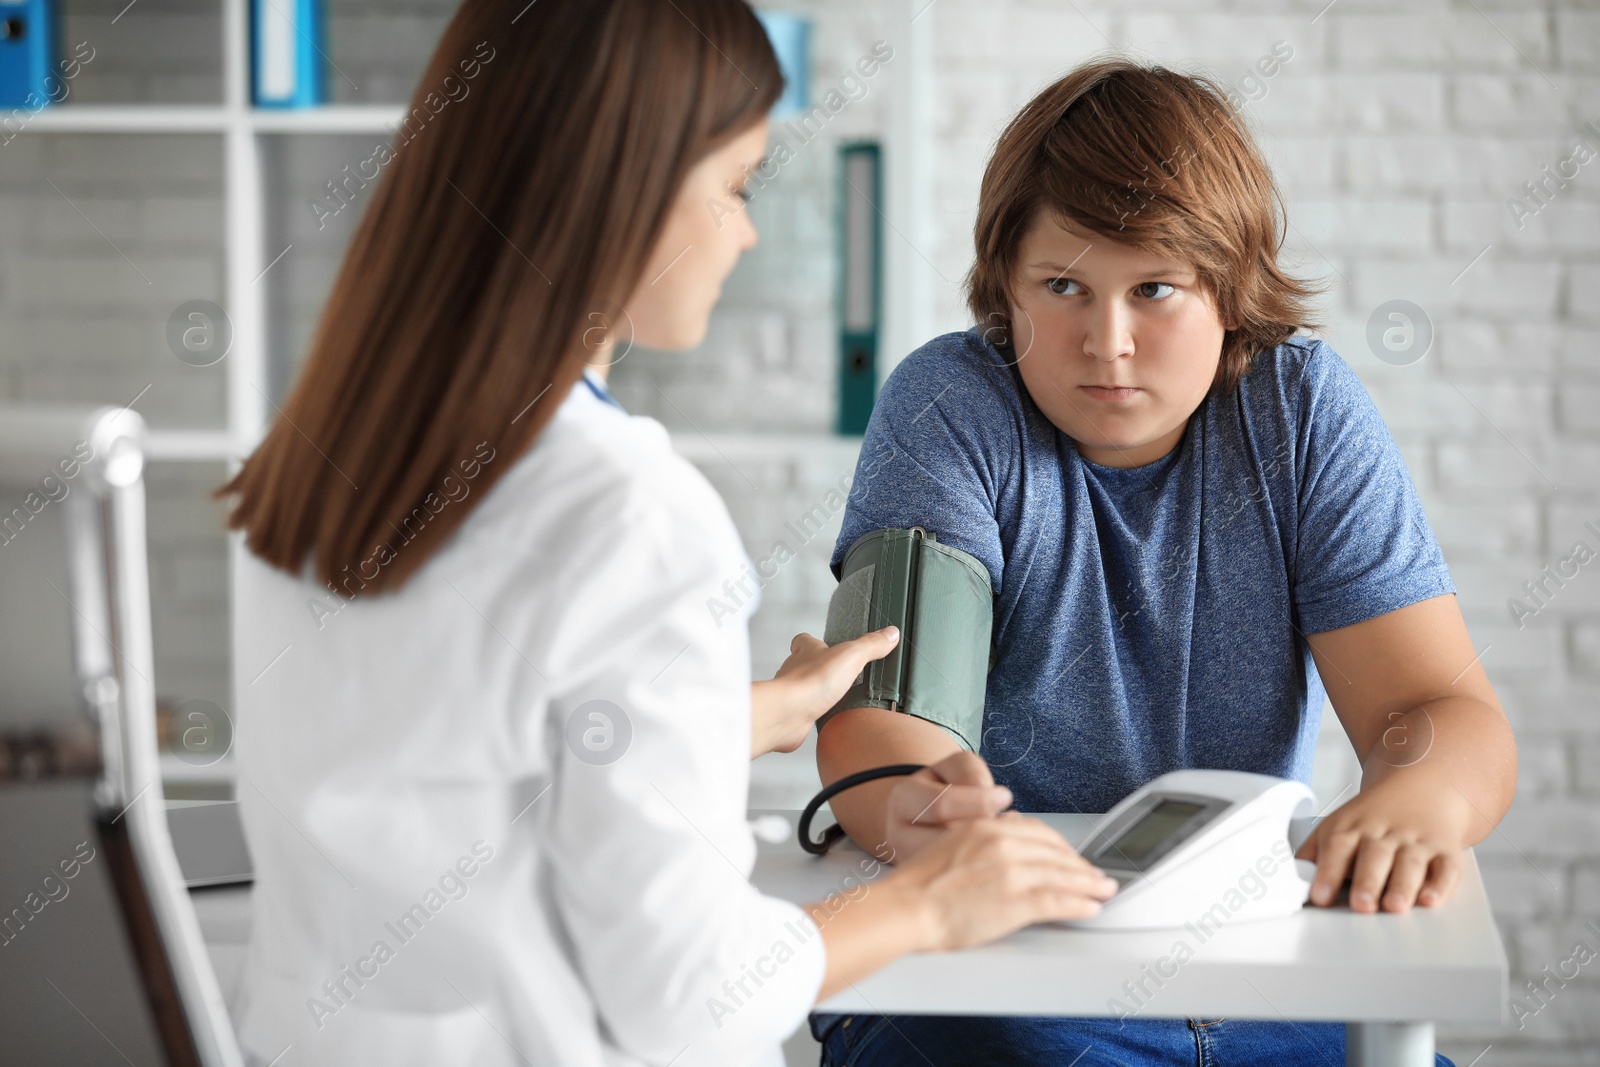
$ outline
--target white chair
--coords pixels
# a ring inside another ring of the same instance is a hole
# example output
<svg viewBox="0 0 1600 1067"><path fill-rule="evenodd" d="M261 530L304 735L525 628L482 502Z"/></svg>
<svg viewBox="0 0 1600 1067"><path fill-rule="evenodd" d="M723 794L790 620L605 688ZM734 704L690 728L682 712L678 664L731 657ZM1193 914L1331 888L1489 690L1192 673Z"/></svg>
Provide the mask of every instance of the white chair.
<svg viewBox="0 0 1600 1067"><path fill-rule="evenodd" d="M0 408L0 835L0 1064L165 1064L242 1067L242 1060L169 838L158 762L145 530L143 419L127 409L47 408Z"/></svg>

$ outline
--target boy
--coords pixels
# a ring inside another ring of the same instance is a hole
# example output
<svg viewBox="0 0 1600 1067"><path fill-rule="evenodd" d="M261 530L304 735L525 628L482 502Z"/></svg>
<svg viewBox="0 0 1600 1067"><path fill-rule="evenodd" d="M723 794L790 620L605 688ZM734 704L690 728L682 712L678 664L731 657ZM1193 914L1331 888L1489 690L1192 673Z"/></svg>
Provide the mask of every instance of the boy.
<svg viewBox="0 0 1600 1067"><path fill-rule="evenodd" d="M1312 290L1277 268L1282 229L1272 176L1221 88L1209 80L1113 59L1083 66L1039 94L1003 132L983 179L967 298L979 325L925 344L890 375L871 420L832 567L870 529L922 526L986 564L995 594L993 670L988 678L980 759L933 722L866 707L837 713L819 733L818 762L824 783L868 767L910 761L931 766L912 778L857 787L833 800L833 810L855 840L911 855L953 822L1003 810L1101 812L1156 775L1186 766L1237 769L1308 780L1325 689L1363 764L1362 790L1329 815L1298 853L1318 864L1311 902L1328 905L1347 876L1355 912L1439 905L1454 889L1464 848L1486 837L1510 804L1517 770L1513 738L1456 607L1453 584L1396 446L1357 377L1325 343L1301 335ZM1291 1063L1343 1060L1342 1025L1145 1018L1119 1019L813 1016L826 1064Z"/></svg>

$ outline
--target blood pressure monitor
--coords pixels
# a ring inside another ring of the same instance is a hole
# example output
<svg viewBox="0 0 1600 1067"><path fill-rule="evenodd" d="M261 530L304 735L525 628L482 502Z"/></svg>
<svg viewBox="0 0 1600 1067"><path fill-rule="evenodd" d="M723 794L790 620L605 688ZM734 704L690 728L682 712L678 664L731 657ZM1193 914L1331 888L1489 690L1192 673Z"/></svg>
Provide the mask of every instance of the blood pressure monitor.
<svg viewBox="0 0 1600 1067"><path fill-rule="evenodd" d="M1196 769L1163 774L1124 799L1101 819L1080 854L1119 882L1119 890L1094 916L1069 922L1076 927L1116 929L1152 929L1216 925L1288 915L1300 909L1308 897L1315 864L1294 858L1290 838L1290 819L1313 814L1314 796L1302 782L1244 772Z"/></svg>

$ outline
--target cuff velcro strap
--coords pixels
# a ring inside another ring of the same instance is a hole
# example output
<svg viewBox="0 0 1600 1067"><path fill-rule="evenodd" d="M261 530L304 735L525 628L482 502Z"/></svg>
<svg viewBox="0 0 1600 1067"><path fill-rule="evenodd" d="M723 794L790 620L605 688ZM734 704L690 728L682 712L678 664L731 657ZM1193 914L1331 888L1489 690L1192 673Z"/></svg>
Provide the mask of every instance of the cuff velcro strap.
<svg viewBox="0 0 1600 1067"><path fill-rule="evenodd" d="M970 554L938 542L934 534L917 527L871 531L856 540L844 555L839 583L829 603L824 639L830 646L891 624L899 628L902 638L889 655L868 665L841 701L818 720L818 728L841 710L858 707L882 707L931 721L951 732L966 749L977 752L981 738L986 679L991 657L993 601L988 569Z"/></svg>

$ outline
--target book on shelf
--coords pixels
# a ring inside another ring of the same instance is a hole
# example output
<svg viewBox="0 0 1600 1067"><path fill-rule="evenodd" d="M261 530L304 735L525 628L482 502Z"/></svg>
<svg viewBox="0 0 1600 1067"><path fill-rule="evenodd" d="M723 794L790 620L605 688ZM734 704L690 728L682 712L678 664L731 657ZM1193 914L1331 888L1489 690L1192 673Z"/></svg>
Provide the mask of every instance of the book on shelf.
<svg viewBox="0 0 1600 1067"><path fill-rule="evenodd" d="M51 69L57 58L57 13L51 0L19 0L19 2L0 2L0 108L35 111L64 98L68 89L65 81Z"/></svg>
<svg viewBox="0 0 1600 1067"><path fill-rule="evenodd" d="M319 0L251 0L252 82L254 103L259 107L282 108L315 107L325 102L325 92L322 6Z"/></svg>

